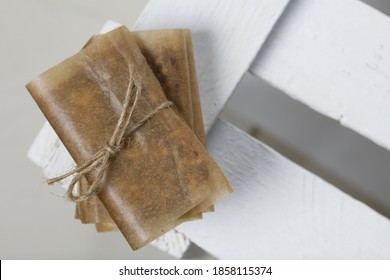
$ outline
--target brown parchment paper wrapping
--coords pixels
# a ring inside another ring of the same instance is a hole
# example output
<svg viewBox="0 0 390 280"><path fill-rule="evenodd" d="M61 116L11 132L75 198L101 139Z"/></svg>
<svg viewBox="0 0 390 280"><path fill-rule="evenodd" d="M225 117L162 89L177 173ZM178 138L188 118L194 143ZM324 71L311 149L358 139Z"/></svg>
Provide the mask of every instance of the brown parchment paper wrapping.
<svg viewBox="0 0 390 280"><path fill-rule="evenodd" d="M106 177L100 183L105 185L98 196L118 227L133 249L138 249L179 224L181 216L201 203L209 206L231 191L227 180L215 162L208 154L203 145L174 108L168 108L161 111L129 136L124 146L111 162ZM118 119L129 80L129 64L137 76L142 77L143 91L131 120L136 123L155 108L167 101L164 92L139 49L135 40L124 26L103 35L97 36L92 43L75 55L42 74L27 85L29 91L77 164L82 164L103 147L111 135ZM96 171L87 175L87 181L92 181L96 175Z"/></svg>
<svg viewBox="0 0 390 280"><path fill-rule="evenodd" d="M87 200L80 202L76 203L76 218L80 219L81 222L85 224L97 223L106 224L115 224L108 212L97 196L94 195ZM88 182L84 179L82 179L79 184L80 192L82 193L86 193L89 187ZM103 227L100 227L100 232L102 232ZM110 226L110 231L112 231L112 226Z"/></svg>
<svg viewBox="0 0 390 280"><path fill-rule="evenodd" d="M133 35L140 47L142 53L165 91L167 98L175 103L177 110L202 143L206 146L206 142L201 109L195 66L191 36L189 30L182 29L180 30L157 30L151 31L133 32ZM215 210L209 202L216 199L211 196L210 200L206 200L183 215L180 219L187 220L192 220L202 218L201 212L211 211Z"/></svg>
<svg viewBox="0 0 390 280"><path fill-rule="evenodd" d="M106 232L117 231L118 229L115 223L96 223L95 226L97 232Z"/></svg>
<svg viewBox="0 0 390 280"><path fill-rule="evenodd" d="M178 111L188 125L198 137L201 142L205 145L205 136L198 90L192 45L190 31L185 29L174 29L172 30L159 30L131 32L145 58L161 85L168 99L174 103ZM98 199L95 197L83 202L77 203L77 213L82 223L110 223L108 231L112 231L115 225L111 225L113 221ZM202 218L202 214L195 209L183 215L182 219L189 220L193 220ZM104 226L99 226L99 232L104 232ZM197 210L212 211L212 206L208 209L199 209ZM86 45L90 44L93 40L93 37ZM81 186L84 192L86 187Z"/></svg>

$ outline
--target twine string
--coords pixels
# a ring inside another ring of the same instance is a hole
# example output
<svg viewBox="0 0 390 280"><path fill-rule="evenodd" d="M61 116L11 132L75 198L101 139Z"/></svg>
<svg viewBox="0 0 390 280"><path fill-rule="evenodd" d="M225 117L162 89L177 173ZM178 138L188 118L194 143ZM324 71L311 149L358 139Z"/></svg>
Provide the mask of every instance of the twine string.
<svg viewBox="0 0 390 280"><path fill-rule="evenodd" d="M139 128L160 111L173 105L170 101L164 102L144 116L143 118L136 123L129 125L136 106L142 91L142 84L141 79L136 79L132 70L130 68L129 73L129 80L124 101L123 108L114 131L106 145L83 164L64 174L54 178L52 178L47 181L49 185L59 182L71 176L73 176L67 191L67 196L71 201L76 202L84 201L97 194L102 190L103 186L101 183L106 174L112 158L114 158L121 149L124 141L128 136ZM74 194L74 189L77 185L86 175L93 171L97 171L97 175L85 194Z"/></svg>

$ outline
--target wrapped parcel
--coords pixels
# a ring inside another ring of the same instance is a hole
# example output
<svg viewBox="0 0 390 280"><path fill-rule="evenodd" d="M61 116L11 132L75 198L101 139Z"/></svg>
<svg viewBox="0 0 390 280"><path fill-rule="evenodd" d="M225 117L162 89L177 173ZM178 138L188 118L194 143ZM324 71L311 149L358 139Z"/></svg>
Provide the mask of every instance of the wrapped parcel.
<svg viewBox="0 0 390 280"><path fill-rule="evenodd" d="M99 178L97 170L93 170L85 175L87 190L89 184L97 183L100 187L97 195L107 212L134 250L140 248L192 216L208 210L219 199L231 192L230 186L222 172L208 153L204 145L203 125L198 123L201 128L196 128L195 121L200 115L192 113L185 117L188 108L200 110L199 105L184 105L179 114L180 102L175 102L176 106L161 106L169 101L161 84L147 62L145 47L142 36L130 33L124 26L107 33L94 37L80 52L45 72L30 82L27 88L49 122L77 164L82 165L89 161L101 150L107 148L107 144L118 124L129 89L140 91L139 99L133 98L134 109L131 116L128 132L123 142L108 162L105 176ZM192 80L187 69L188 86L178 83L176 94L187 104L193 94L185 91L193 88L196 80ZM173 68L191 65L193 61L182 63L184 58L177 58L176 64L171 60ZM172 67L161 66L160 73L170 72ZM148 59L153 61L153 54L150 50ZM167 92L169 81L163 84ZM133 89L128 86L135 81ZM166 47L169 51L169 43L164 43ZM183 76L187 72L179 71ZM145 116L149 116L145 122Z"/></svg>

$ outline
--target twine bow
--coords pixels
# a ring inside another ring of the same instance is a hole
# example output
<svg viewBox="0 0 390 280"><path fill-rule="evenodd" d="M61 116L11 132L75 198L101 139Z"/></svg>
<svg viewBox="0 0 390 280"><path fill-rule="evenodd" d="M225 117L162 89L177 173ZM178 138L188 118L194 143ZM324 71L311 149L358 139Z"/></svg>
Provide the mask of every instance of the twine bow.
<svg viewBox="0 0 390 280"><path fill-rule="evenodd" d="M74 202L79 202L89 199L90 197L99 193L104 185L100 183L105 176L111 161L111 159L115 157L122 147L124 141L129 135L140 127L156 114L160 111L173 105L173 103L169 101L163 103L143 117L140 121L130 126L129 127L130 121L142 90L142 84L140 79L134 79L134 74L130 69L129 81L121 114L113 133L106 145L83 164L68 172L58 177L52 178L47 181L49 185L56 183L74 175L67 190L67 197ZM84 194L75 195L73 192L76 185L81 179L94 170L96 170L97 174L87 192Z"/></svg>

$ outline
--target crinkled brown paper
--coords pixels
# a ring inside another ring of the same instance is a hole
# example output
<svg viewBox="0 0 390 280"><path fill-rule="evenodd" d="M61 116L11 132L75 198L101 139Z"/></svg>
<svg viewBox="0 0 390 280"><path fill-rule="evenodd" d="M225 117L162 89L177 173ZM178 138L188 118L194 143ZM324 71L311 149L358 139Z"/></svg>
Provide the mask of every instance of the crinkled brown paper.
<svg viewBox="0 0 390 280"><path fill-rule="evenodd" d="M202 143L183 119L176 109L168 108L161 111L128 137L125 144L110 164L106 177L100 183L104 186L98 196L110 215L133 249L138 249L184 221L180 218L193 209L198 213L206 209L231 191L229 184L214 160L210 157ZM143 90L131 122L136 123L155 108L167 101L164 91L140 50L137 43L137 38L123 26L106 34L97 36L80 52L42 74L27 85L29 91L77 164L82 164L89 159L106 144L114 129L122 109L122 103L129 81L129 66L142 78ZM97 172L93 172L87 175L87 181L92 182Z"/></svg>
<svg viewBox="0 0 390 280"><path fill-rule="evenodd" d="M162 86L168 99L174 103L179 113L205 146L205 138L201 110L196 77L191 38L189 30L183 29L176 29L174 30L161 30L132 32L143 55ZM104 231L105 226L109 232L115 229L115 224L97 197L76 204L77 205L76 216L84 223L100 223L99 232ZM191 220L203 218L201 212L196 212L207 210L212 212L213 206L208 209L202 209L199 205L181 217L186 220ZM85 182L80 184L84 192L87 186ZM94 40L90 40L87 45L93 41Z"/></svg>

